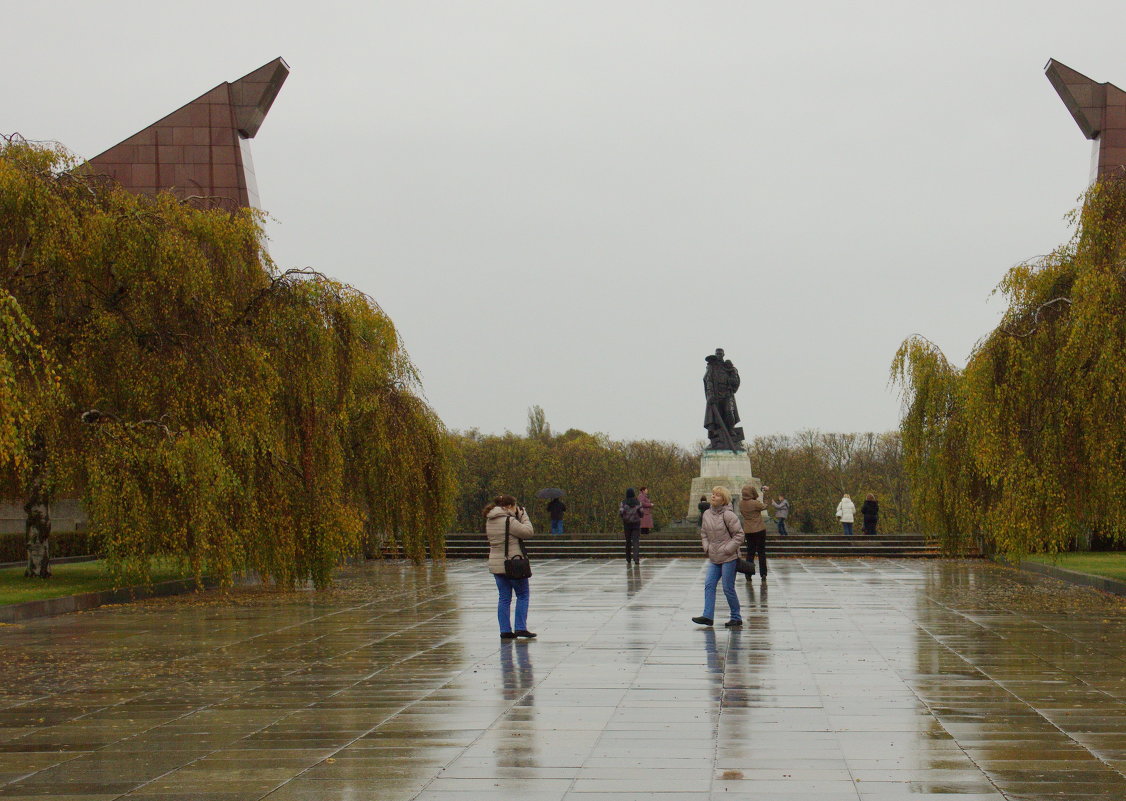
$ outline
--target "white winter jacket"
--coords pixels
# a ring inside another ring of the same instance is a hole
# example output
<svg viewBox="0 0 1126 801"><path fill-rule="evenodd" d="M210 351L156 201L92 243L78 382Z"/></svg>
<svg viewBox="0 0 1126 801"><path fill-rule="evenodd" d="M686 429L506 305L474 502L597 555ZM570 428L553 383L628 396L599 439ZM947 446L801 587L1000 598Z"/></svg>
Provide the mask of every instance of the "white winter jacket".
<svg viewBox="0 0 1126 801"><path fill-rule="evenodd" d="M842 523L850 523L854 522L854 517L856 508L852 500L847 497L843 497L838 505L836 511L836 515Z"/></svg>

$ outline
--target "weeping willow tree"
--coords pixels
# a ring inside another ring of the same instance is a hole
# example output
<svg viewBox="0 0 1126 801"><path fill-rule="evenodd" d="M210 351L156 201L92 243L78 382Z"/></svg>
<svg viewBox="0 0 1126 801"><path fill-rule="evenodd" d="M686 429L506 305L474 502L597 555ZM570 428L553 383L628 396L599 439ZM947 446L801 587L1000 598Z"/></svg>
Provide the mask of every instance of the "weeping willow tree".
<svg viewBox="0 0 1126 801"><path fill-rule="evenodd" d="M257 211L196 210L167 195L139 197L81 171L65 151L13 141L0 148L0 324L24 335L0 354L0 392L20 392L25 406L0 406L0 468L7 497L25 496L33 479L26 454L33 439L41 444L52 493L78 493L85 499L92 529L119 576L146 575L153 556L182 557L199 577L205 572L229 581L236 573L253 569L287 587L308 579L323 587L339 560L360 553L368 539L391 539L416 559L440 550L454 495L447 436L440 421L420 399L417 375L389 318L370 297L311 270L278 271L263 249L264 236ZM423 511L400 508L421 489L434 500ZM58 387L55 395L24 390L36 381Z"/></svg>
<svg viewBox="0 0 1126 801"><path fill-rule="evenodd" d="M1009 303L1001 323L977 344L964 370L954 369L934 346L917 337L906 341L895 357L891 372L904 390L905 408L901 426L917 516L953 542L973 532L1003 553L1055 552L1085 546L1094 539L1116 544L1126 539L1126 296L1126 181L1112 180L1092 186L1075 215L1075 234L1070 242L1048 256L1011 269L998 287Z"/></svg>
<svg viewBox="0 0 1126 801"><path fill-rule="evenodd" d="M38 340L38 333L15 297L0 286L0 477L11 477L25 473L29 468L31 440L27 433L42 429L57 398L56 387L58 377L50 358ZM19 484L9 484L9 492Z"/></svg>

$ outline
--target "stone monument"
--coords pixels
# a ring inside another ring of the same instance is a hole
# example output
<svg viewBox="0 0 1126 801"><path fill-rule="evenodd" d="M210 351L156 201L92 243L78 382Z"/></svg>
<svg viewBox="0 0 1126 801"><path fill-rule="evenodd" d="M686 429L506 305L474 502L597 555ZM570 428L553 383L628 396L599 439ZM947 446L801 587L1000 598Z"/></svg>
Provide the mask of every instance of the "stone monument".
<svg viewBox="0 0 1126 801"><path fill-rule="evenodd" d="M703 379L706 405L703 425L708 432L709 444L702 454L700 475L692 481L686 518L692 522L698 522L701 516L697 505L701 496L710 497L713 486L722 485L731 491L733 499L738 499L743 485L752 484L761 490L761 481L753 476L750 458L744 443L744 434L735 397L740 385L740 374L731 361L726 359L724 350L720 347L715 353L706 357L706 371Z"/></svg>
<svg viewBox="0 0 1126 801"><path fill-rule="evenodd" d="M241 207L260 207L249 142L257 133L289 73L289 67L283 59L276 58L235 81L222 83L194 100L90 160L89 170L110 176L130 192L149 195L167 190L196 207L233 209Z"/></svg>
<svg viewBox="0 0 1126 801"><path fill-rule="evenodd" d="M1109 82L1099 83L1051 58L1045 68L1046 75L1087 139L1092 140L1091 182L1112 176L1123 177L1126 164L1126 92Z"/></svg>

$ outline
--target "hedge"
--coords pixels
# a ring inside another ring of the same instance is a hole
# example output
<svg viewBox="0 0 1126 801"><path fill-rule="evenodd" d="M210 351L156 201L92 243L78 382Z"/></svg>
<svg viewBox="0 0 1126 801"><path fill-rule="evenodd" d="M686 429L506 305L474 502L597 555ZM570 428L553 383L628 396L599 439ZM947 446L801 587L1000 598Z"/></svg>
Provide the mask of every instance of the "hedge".
<svg viewBox="0 0 1126 801"><path fill-rule="evenodd" d="M93 538L88 532L60 532L51 534L49 542L51 558L93 555L99 552ZM22 561L26 559L26 536L21 533L11 533L9 534L0 534L0 563Z"/></svg>

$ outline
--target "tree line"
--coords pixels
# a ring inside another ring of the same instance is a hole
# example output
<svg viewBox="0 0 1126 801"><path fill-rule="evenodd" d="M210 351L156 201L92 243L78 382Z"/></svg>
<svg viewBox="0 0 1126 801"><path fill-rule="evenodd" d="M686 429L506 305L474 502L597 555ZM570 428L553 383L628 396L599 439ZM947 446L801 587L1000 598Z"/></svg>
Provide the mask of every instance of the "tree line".
<svg viewBox="0 0 1126 801"><path fill-rule="evenodd" d="M1121 544L1126 536L1126 258L1126 181L1115 178L1092 186L1073 215L1074 237L1052 253L1009 269L997 289L1009 302L1000 324L977 343L963 369L952 364L935 344L918 335L903 342L891 370L903 390L907 407L901 425L905 463L920 523L954 544L975 539L1003 553L1053 552Z"/></svg>
<svg viewBox="0 0 1126 801"><path fill-rule="evenodd" d="M418 377L389 318L370 296L310 269L280 271L268 257L259 211L194 208L165 193L153 198L135 195L90 172L60 147L33 144L14 137L0 140L0 490L0 496L23 502L30 516L57 497L83 497L93 533L117 574L146 576L151 557L171 555L224 580L250 569L285 586L310 580L323 587L340 560L378 546L393 544L415 559L440 550L454 510L455 488L450 438L433 411L420 398ZM409 503L425 486L428 503Z"/></svg>
<svg viewBox="0 0 1126 801"><path fill-rule="evenodd" d="M512 493L525 505L538 531L549 527L545 501L534 499L536 490L554 486L566 490L566 527L569 532L616 532L622 527L616 510L628 487L648 486L654 503L654 523L658 530L684 518L689 506L689 486L699 470L703 442L691 450L675 443L651 440L622 441L572 428L561 434L554 434L541 407L531 408L525 434L484 435L475 430L452 433L460 488L453 527L460 532L482 530L481 509L498 493ZM842 492L878 494L881 504L881 531L904 531L913 526L898 434L837 434L809 430L790 436L775 435L755 438L749 448L754 474L791 498L795 508L792 526L804 531L825 533L839 530L834 513Z"/></svg>
<svg viewBox="0 0 1126 801"><path fill-rule="evenodd" d="M903 465L901 439L897 432L873 433L838 433L804 430L792 435L773 435L754 438L749 449L754 473L770 486L770 497L781 491L791 503L792 513L787 528L803 532L817 533L840 532L840 526L835 511L842 495L848 492L858 507L867 494L875 495L880 505L879 533L894 533L915 531L910 494Z"/></svg>

